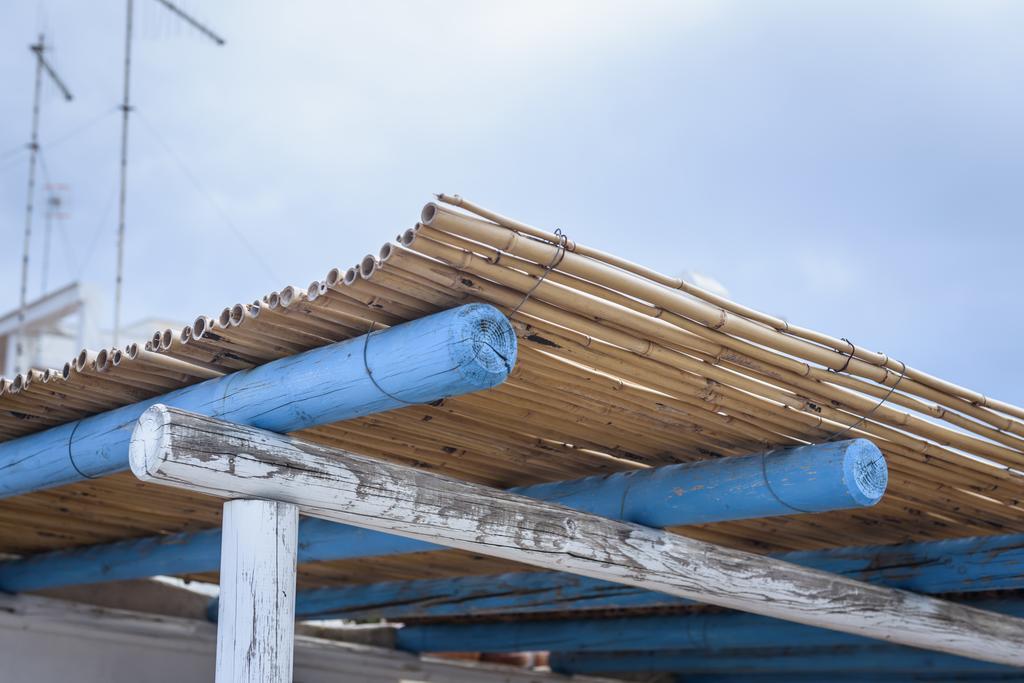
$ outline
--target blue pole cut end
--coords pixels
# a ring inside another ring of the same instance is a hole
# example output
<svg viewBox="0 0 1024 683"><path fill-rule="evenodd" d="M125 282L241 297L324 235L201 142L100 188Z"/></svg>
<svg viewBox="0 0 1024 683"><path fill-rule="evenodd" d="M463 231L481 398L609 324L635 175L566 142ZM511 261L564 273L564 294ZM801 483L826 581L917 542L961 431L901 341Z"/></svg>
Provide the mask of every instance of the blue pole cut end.
<svg viewBox="0 0 1024 683"><path fill-rule="evenodd" d="M887 463L883 454L872 442L866 439L853 439L845 450L843 463L844 479L851 497L861 506L870 506L876 504L882 497L887 487L888 479Z"/></svg>
<svg viewBox="0 0 1024 683"><path fill-rule="evenodd" d="M486 304L469 304L456 309L456 319L449 328L450 354L453 366L458 368L468 383L479 388L488 388L503 382L514 367L517 356L517 339L509 321L496 307Z"/></svg>
<svg viewBox="0 0 1024 683"><path fill-rule="evenodd" d="M778 502L794 512L822 512L853 507L866 507L876 504L885 492L888 481L888 470L884 455L875 444L866 439L853 439L772 451L764 455L764 481L766 490Z"/></svg>

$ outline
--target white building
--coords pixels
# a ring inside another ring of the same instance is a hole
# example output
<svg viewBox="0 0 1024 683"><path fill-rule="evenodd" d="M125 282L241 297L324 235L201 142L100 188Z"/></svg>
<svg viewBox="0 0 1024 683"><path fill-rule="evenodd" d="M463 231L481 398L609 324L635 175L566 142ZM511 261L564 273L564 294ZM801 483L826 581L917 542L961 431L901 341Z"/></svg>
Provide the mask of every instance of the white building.
<svg viewBox="0 0 1024 683"><path fill-rule="evenodd" d="M21 357L18 357L19 316L17 308L0 316L0 376L11 377L28 368L44 369L48 368L59 369L83 348L98 349L110 346L112 340L110 331L99 327L97 322L103 319L104 307L100 289L92 285L74 282L30 302L26 307ZM182 327L180 323L166 320L144 319L122 329L122 343L147 339L157 329Z"/></svg>

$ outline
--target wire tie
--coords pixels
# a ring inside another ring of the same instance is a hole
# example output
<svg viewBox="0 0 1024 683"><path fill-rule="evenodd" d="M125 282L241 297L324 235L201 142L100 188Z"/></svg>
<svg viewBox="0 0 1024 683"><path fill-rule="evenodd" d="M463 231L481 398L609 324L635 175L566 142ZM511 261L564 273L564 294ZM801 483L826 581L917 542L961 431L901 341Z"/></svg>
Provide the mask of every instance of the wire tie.
<svg viewBox="0 0 1024 683"><path fill-rule="evenodd" d="M68 444L68 453L70 464L75 471L85 479L93 479L98 478L87 474L78 467L73 458L72 447L73 438L77 430L81 423L81 420L75 422L75 424L69 437Z"/></svg>
<svg viewBox="0 0 1024 683"><path fill-rule="evenodd" d="M889 399L905 376L906 372L906 364L901 361L902 370L899 379L893 385L881 400L869 411L854 423L827 437L826 441L831 441L855 428L864 422L882 406Z"/></svg>
<svg viewBox="0 0 1024 683"><path fill-rule="evenodd" d="M856 351L856 346L848 339L844 337L842 340L849 344L851 348L851 350L848 355L844 364L841 368L837 370L833 370L829 367L827 371L839 374L846 371Z"/></svg>
<svg viewBox="0 0 1024 683"><path fill-rule="evenodd" d="M371 321L368 331L364 337L363 355L364 367L367 375L372 383L381 393L398 402L407 405L424 405L424 403L414 402L407 401L389 392L380 385L374 376L368 364L368 349L369 339L372 333L375 322Z"/></svg>
<svg viewBox="0 0 1024 683"><path fill-rule="evenodd" d="M552 260L544 269L543 273L526 293L522 299L509 313L507 317L512 318L531 297L535 291L547 277L551 271L557 267L562 261L567 250L566 247L568 240L567 235L562 232L561 229L556 229L554 234L559 238L555 254Z"/></svg>

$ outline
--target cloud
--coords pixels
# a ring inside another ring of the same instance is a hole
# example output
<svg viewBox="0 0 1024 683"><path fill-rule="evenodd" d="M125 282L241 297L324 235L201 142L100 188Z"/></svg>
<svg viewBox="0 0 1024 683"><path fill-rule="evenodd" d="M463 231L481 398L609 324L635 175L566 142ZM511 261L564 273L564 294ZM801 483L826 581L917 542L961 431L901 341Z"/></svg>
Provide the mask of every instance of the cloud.
<svg viewBox="0 0 1024 683"><path fill-rule="evenodd" d="M727 287L714 277L694 271L685 271L682 278L686 281L717 295L728 298L730 295Z"/></svg>
<svg viewBox="0 0 1024 683"><path fill-rule="evenodd" d="M667 273L685 266L728 283L732 298L823 331L865 338L927 369L1008 397L1024 395L1011 369L1024 319L1017 280L1024 208L1014 179L1024 174L1024 92L1014 80L1024 67L1024 44L1017 35L1024 13L1020 3L920 4L777 2L467 2L195 0L184 5L227 37L221 49L179 24L156 2L138 2L140 35L135 49L128 217L126 320L157 314L188 319L351 263L409 224L432 191L458 192L485 205ZM71 106L47 96L43 110L44 142L107 111L107 118L46 154L53 180L71 183L75 201L67 230L88 277L111 288L117 211L104 214L116 192L123 0L46 0L48 23L57 45L56 64L77 95ZM0 153L27 140L33 66L26 46L38 29L34 3L6 3L0 19L0 81L10 88L0 102ZM10 307L17 299L26 167L0 167L0 226L7 249L0 250L0 300ZM211 197L278 276L267 276L210 202ZM999 322L984 340L967 332L978 318ZM899 309L881 311L870 302L889 300L900 295ZM926 342L937 328L950 340L941 346ZM196 184L177 166L165 145L185 162ZM76 274L54 266L53 285Z"/></svg>

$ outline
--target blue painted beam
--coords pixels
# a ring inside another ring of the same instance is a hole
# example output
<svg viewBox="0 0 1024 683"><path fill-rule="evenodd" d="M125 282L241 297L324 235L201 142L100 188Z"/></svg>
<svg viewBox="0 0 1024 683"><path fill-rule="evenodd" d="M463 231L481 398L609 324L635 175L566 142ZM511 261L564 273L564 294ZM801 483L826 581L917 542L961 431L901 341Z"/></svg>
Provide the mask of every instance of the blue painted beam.
<svg viewBox="0 0 1024 683"><path fill-rule="evenodd" d="M630 586L556 572L520 572L507 574L389 582L299 591L296 600L296 616L305 620L334 618L407 620L497 615L528 615L554 612L671 607L691 604L683 599ZM1024 589L1024 534L881 546L875 546L781 553L773 557L868 582L929 594ZM331 542L331 528L315 530L324 543L315 545L317 558L332 557L337 551ZM366 538L380 538L375 535L354 540L349 550L357 554L377 550L363 545ZM4 585L5 571L31 565L15 563L0 566L0 586ZM300 562L309 561L307 551L304 544L300 546ZM313 537L313 529L303 529L302 538ZM432 549L428 544L418 544L419 549ZM303 520L303 526L316 520Z"/></svg>
<svg viewBox="0 0 1024 683"><path fill-rule="evenodd" d="M850 576L873 576L872 581L915 592L936 593L1024 589L1024 533L920 542L888 546L849 547L830 550L825 558L817 551L799 551L785 554L788 561Z"/></svg>
<svg viewBox="0 0 1024 683"><path fill-rule="evenodd" d="M563 504L580 510L653 526L670 526L793 513L796 509L816 511L872 505L883 495L888 471L882 453L869 441L858 439L697 463L670 466L512 489L516 493ZM81 549L43 554L26 559L0 564L0 591L22 592L64 585L216 570L219 564L218 529L191 534L119 542ZM308 519L299 528L299 561L345 559L440 549L439 547L399 537ZM303 551L315 544L315 557Z"/></svg>
<svg viewBox="0 0 1024 683"><path fill-rule="evenodd" d="M299 591L296 596L296 618L304 620L328 619L389 620L393 621L499 615L527 615L553 612L666 607L693 604L682 598L630 586L569 574L554 572L519 572L503 574L386 582L373 584L321 588Z"/></svg>
<svg viewBox="0 0 1024 683"><path fill-rule="evenodd" d="M949 655L890 645L868 647L790 648L786 650L646 652L606 653L551 653L550 664L553 671L566 674L676 673L685 676L776 674L788 676L795 674L823 676L821 680L831 679L833 674L866 674L872 677L877 674L900 674L917 675L931 673L946 675L958 674L1019 675L1022 669Z"/></svg>
<svg viewBox="0 0 1024 683"><path fill-rule="evenodd" d="M863 438L845 441L771 451L746 457L731 457L694 463L639 470L607 476L594 476L568 482L549 483L530 487L531 496L609 518L623 520L658 528L871 506L878 502L886 489L888 474L884 456L873 443Z"/></svg>
<svg viewBox="0 0 1024 683"><path fill-rule="evenodd" d="M684 599L629 586L556 572L524 572L498 575L390 582L367 585L323 588L298 592L295 613L302 619L346 618L351 619L418 619L497 615L525 615L549 612L666 607L689 604ZM874 546L777 554L773 557L864 581L929 594L1024 589L1024 534L882 546ZM0 564L0 587L4 579L4 568Z"/></svg>
<svg viewBox="0 0 1024 683"><path fill-rule="evenodd" d="M217 528L196 532L129 540L77 549L41 554L25 560L0 563L0 591L11 593L32 591L61 586L135 579L159 575L194 574L214 571L218 568L221 546L221 530ZM383 534L354 527L340 527L335 523L313 518L301 518L300 523L300 537L297 554L299 564L334 559L345 559L402 552L410 553L438 549L434 545L411 539ZM339 527L345 531L343 540L339 540Z"/></svg>
<svg viewBox="0 0 1024 683"><path fill-rule="evenodd" d="M357 417L489 388L505 380L514 365L518 343L507 319L494 306L472 303L371 334L369 344L364 336L326 346L184 388L147 400L0 444L0 498L111 474L128 468L128 443L136 420L150 406L157 403L281 433Z"/></svg>
<svg viewBox="0 0 1024 683"><path fill-rule="evenodd" d="M1024 671L1011 673L944 673L928 672L920 673L908 672L888 673L884 672L866 673L846 673L830 672L826 674L816 673L758 674L753 672L740 675L680 675L675 679L675 683L950 683L959 682L982 683L1024 683Z"/></svg>
<svg viewBox="0 0 1024 683"><path fill-rule="evenodd" d="M464 651L477 652L567 651L578 653L596 653L614 651L657 651L780 650L798 644L802 647L871 647L878 644L877 640L745 613L725 612L593 619L548 619L407 625L396 632L396 644L399 649L415 652L443 652ZM1024 615L1024 600L1020 599L969 601L971 607L1018 616Z"/></svg>

